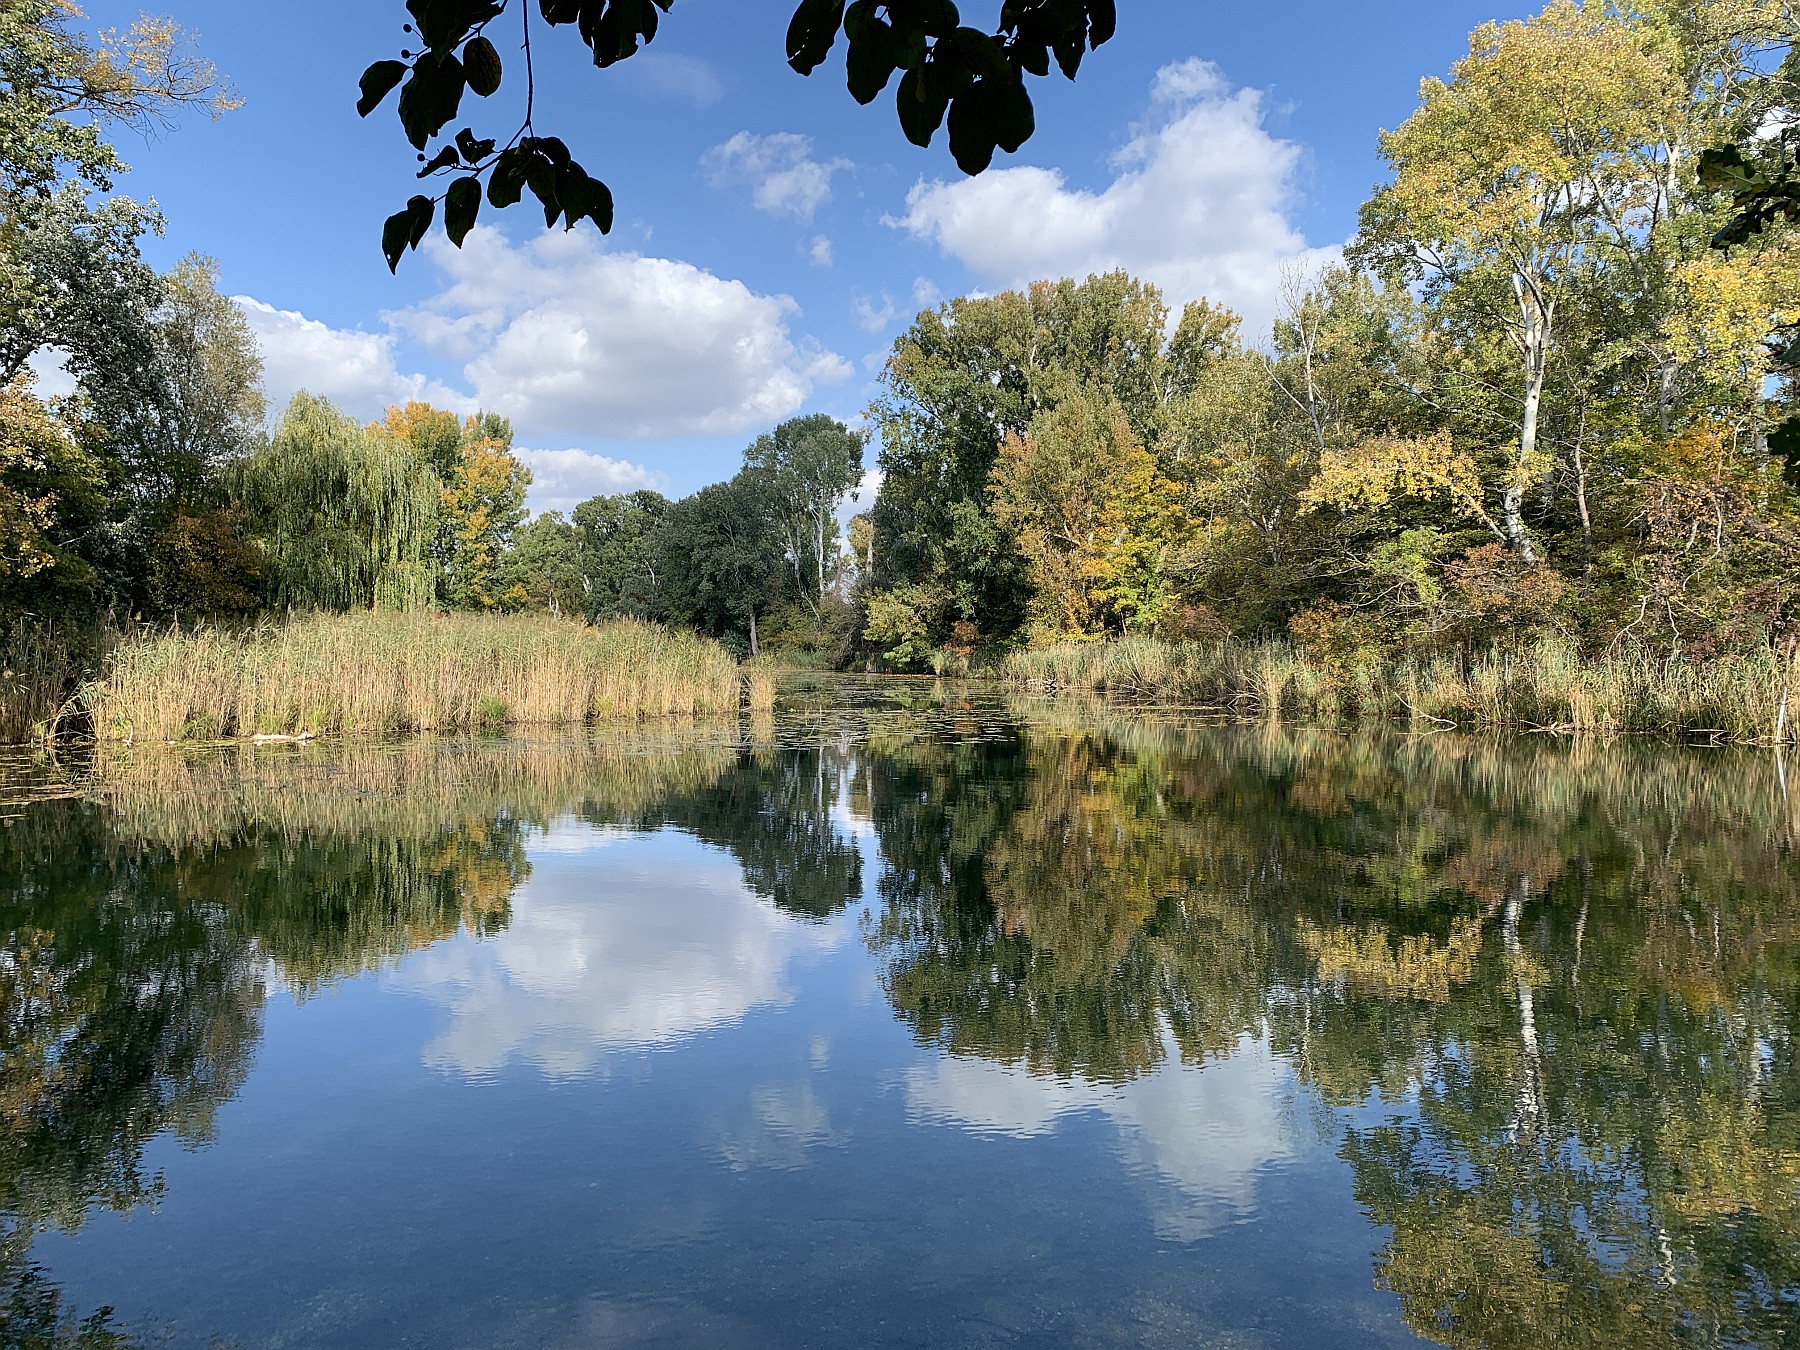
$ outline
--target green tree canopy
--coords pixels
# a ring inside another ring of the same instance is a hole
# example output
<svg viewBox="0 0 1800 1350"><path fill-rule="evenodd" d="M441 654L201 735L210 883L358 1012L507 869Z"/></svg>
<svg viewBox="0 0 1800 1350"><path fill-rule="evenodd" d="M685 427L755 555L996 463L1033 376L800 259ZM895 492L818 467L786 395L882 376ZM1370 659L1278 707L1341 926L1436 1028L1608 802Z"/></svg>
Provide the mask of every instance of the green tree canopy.
<svg viewBox="0 0 1800 1350"><path fill-rule="evenodd" d="M576 506L572 520L580 536L586 612L590 620L617 617L659 618L663 612L663 591L668 577L664 559L664 528L673 504L658 492L645 489L617 496L597 496Z"/></svg>
<svg viewBox="0 0 1800 1350"><path fill-rule="evenodd" d="M407 442L367 429L320 397L297 393L267 445L242 461L235 471L235 493L268 557L271 570L271 601L279 607L338 609L378 606L413 609L433 602L435 589L432 553L443 496L439 480L426 460Z"/></svg>
<svg viewBox="0 0 1800 1350"><path fill-rule="evenodd" d="M828 415L816 414L788 420L755 441L745 453L745 468L761 479L772 515L771 522L788 556L800 596L817 606L823 603L837 567L837 507L861 480L865 439Z"/></svg>
<svg viewBox="0 0 1800 1350"><path fill-rule="evenodd" d="M741 472L728 482L711 485L680 501L670 509L664 529L665 603L669 616L720 638L741 641L753 657L760 651L758 625L777 593L783 560L779 540L768 524L772 514L764 483L753 473Z"/></svg>

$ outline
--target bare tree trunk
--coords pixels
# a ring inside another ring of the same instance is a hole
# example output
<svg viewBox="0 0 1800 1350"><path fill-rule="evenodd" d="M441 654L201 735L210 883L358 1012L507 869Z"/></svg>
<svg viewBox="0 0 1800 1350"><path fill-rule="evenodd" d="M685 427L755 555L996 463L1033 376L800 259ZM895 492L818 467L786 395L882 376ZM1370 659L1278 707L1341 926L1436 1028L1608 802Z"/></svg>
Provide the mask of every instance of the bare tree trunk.
<svg viewBox="0 0 1800 1350"><path fill-rule="evenodd" d="M1586 410L1584 406L1575 443L1573 459L1576 475L1576 497L1582 534L1584 561L1584 575L1591 575L1595 564L1593 532L1587 493L1587 480L1583 450L1585 437Z"/></svg>
<svg viewBox="0 0 1800 1350"><path fill-rule="evenodd" d="M1796 671L1800 666L1800 638L1797 638L1792 646L1780 696L1774 734L1778 763L1787 732L1788 712Z"/></svg>
<svg viewBox="0 0 1800 1350"><path fill-rule="evenodd" d="M752 658L759 655L757 619L755 610L753 606L749 611L749 634L750 654Z"/></svg>
<svg viewBox="0 0 1800 1350"><path fill-rule="evenodd" d="M1539 559L1523 520L1522 505L1538 459L1539 421L1545 380L1551 313L1532 279L1515 273L1514 288L1520 309L1522 328L1519 343L1525 365L1525 391L1517 465L1503 496L1503 522L1509 543L1520 560L1531 566Z"/></svg>

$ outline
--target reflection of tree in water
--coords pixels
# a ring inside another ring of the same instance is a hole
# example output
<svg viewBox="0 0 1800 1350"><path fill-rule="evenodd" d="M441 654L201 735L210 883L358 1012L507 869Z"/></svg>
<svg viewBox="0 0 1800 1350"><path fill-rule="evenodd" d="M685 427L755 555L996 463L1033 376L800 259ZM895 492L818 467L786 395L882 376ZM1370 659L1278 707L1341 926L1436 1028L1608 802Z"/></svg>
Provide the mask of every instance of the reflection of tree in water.
<svg viewBox="0 0 1800 1350"><path fill-rule="evenodd" d="M533 760L498 749L471 757L453 745L422 743L405 751L352 749L264 776L243 762L152 763L95 783L92 795L107 803L53 802L30 807L0 835L0 1311L6 1345L124 1345L104 1311L81 1321L62 1310L60 1291L29 1258L33 1237L47 1227L74 1229L92 1208L125 1211L158 1196L163 1181L143 1171L144 1148L162 1133L196 1146L211 1139L214 1116L246 1078L260 1032L269 963L300 997L462 931L486 936L508 925L512 893L527 876L525 830L587 798L630 806L711 780L725 761L715 752L620 758L564 752Z"/></svg>
<svg viewBox="0 0 1800 1350"><path fill-rule="evenodd" d="M892 744L871 758L871 807L887 866L871 937L894 1008L925 1040L1039 1071L1117 1081L1156 1067L1170 1038L1189 1063L1230 1052L1245 1034L1266 1035L1328 1103L1392 1102L1393 1124L1345 1127L1344 1148L1369 1214L1395 1231L1378 1271L1419 1333L1456 1345L1759 1343L1778 1337L1800 1317L1800 1085L1792 1042L1800 969L1800 888L1777 841L1790 827L1765 764L1713 755L1485 746L1444 740L1351 743L1294 732L1182 734L1088 725L1066 731L1018 730L1000 745Z"/></svg>
<svg viewBox="0 0 1800 1350"><path fill-rule="evenodd" d="M869 939L895 1010L924 1040L1039 1071L1116 1082L1147 1073L1171 1053L1198 1064L1265 1036L1324 1102L1380 1107L1345 1119L1343 1145L1362 1205L1393 1232L1377 1271L1419 1333L1456 1345L1742 1343L1777 1341L1800 1311L1800 1080L1792 1036L1800 1000L1800 896L1766 764L1720 756L1231 732L1181 733L1137 725L963 726L946 713L923 736L876 728L867 750L684 750L603 758L504 750L440 763L422 752L334 760L316 776L161 769L90 804L46 804L0 835L0 1287L8 1323L54 1345L81 1334L28 1254L34 1232L155 1196L142 1149L162 1131L199 1143L250 1065L270 963L302 995L460 931L496 932L525 873L525 828L572 807L593 823L677 827L733 854L751 890L798 915L829 916L861 892L860 854L836 821L846 812L873 819L885 862Z"/></svg>
<svg viewBox="0 0 1800 1350"><path fill-rule="evenodd" d="M15 827L3 840L27 846L0 854L0 893L12 894L0 942L0 1008L5 1046L0 1065L0 1268L11 1327L31 1327L39 1343L107 1343L104 1317L81 1328L59 1317L56 1291L26 1259L34 1232L46 1226L76 1228L90 1207L123 1211L155 1197L162 1183L142 1170L142 1151L152 1137L167 1130L192 1145L210 1138L214 1113L244 1080L261 1024L264 963L233 926L225 908L203 894L187 895L165 859L95 860L91 814L78 828L57 830L54 847L35 830Z"/></svg>
<svg viewBox="0 0 1800 1350"><path fill-rule="evenodd" d="M742 752L708 784L696 785L626 814L597 803L581 812L589 823L647 829L670 825L730 854L741 867L746 888L790 913L813 919L827 919L861 894L861 855L853 840L844 835L834 816L849 765L847 753L816 747L800 749L761 748Z"/></svg>
<svg viewBox="0 0 1800 1350"><path fill-rule="evenodd" d="M505 923L507 898L525 872L518 822L505 818L441 824L433 835L408 839L321 836L289 838L255 828L205 850L133 849L109 833L105 819L93 808L62 808L56 821L30 820L8 832L0 859L0 893L9 896L0 930L0 1200L11 1299L36 1307L42 1322L54 1293L24 1259L33 1233L44 1227L77 1228L91 1207L123 1211L156 1197L163 1183L143 1171L141 1154L153 1136L166 1132L193 1146L211 1139L215 1112L243 1084L260 1034L268 961L301 994L468 927L484 932Z"/></svg>
<svg viewBox="0 0 1800 1350"><path fill-rule="evenodd" d="M1419 1043L1422 1092L1417 1118L1347 1132L1345 1145L1363 1205L1396 1233L1379 1272L1416 1326L1455 1345L1774 1344L1800 1317L1800 1107L1793 1040L1794 994L1791 935L1785 951L1757 935L1771 914L1758 903L1712 892L1670 900L1585 891L1578 875L1548 888L1536 923L1502 937L1469 987L1450 998Z"/></svg>

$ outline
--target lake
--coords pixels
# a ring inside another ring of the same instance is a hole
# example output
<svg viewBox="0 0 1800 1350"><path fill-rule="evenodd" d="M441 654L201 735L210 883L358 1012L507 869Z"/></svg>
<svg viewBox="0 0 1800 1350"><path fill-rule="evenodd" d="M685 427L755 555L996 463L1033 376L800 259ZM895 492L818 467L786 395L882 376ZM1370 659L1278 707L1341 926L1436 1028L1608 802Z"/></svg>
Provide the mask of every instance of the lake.
<svg viewBox="0 0 1800 1350"><path fill-rule="evenodd" d="M929 682L792 681L773 719L508 738L133 752L70 765L15 764L0 817L0 1342L10 1346L1150 1345L1155 1346L1779 1346L1800 1340L1800 897L1795 808L1769 754L1665 745L1330 733L1043 702Z"/></svg>

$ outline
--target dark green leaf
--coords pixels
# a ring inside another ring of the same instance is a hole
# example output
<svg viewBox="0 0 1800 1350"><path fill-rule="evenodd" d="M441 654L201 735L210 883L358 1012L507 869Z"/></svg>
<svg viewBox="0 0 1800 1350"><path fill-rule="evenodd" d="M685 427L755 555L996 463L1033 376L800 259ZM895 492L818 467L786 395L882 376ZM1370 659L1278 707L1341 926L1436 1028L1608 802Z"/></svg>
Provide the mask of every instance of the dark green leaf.
<svg viewBox="0 0 1800 1350"><path fill-rule="evenodd" d="M526 181L545 211L546 228L553 226L562 211L562 204L557 192L557 169L548 158L541 155L533 155L528 162Z"/></svg>
<svg viewBox="0 0 1800 1350"><path fill-rule="evenodd" d="M1026 43L1013 47L1012 55L1022 69L1033 75L1041 77L1048 76L1050 57L1049 47Z"/></svg>
<svg viewBox="0 0 1800 1350"><path fill-rule="evenodd" d="M505 7L501 0L407 0L407 9L413 15L421 40L432 53L441 57L448 54L463 42L472 30L500 14Z"/></svg>
<svg viewBox="0 0 1800 1350"><path fill-rule="evenodd" d="M1035 114L1031 99L1021 79L1015 77L1012 81L994 86L990 95L993 121L993 133L998 147L1014 154L1031 136L1035 129Z"/></svg>
<svg viewBox="0 0 1800 1350"><path fill-rule="evenodd" d="M845 11L842 24L845 38L854 45L863 39L869 26L879 20L880 0L854 0Z"/></svg>
<svg viewBox="0 0 1800 1350"><path fill-rule="evenodd" d="M1771 428L1768 435L1768 446L1771 454L1785 463L1783 475L1789 483L1800 483L1800 416L1792 416Z"/></svg>
<svg viewBox="0 0 1800 1350"><path fill-rule="evenodd" d="M409 68L406 63L396 60L385 60L373 64L364 72L360 82L361 96L356 107L360 116L367 117L405 77Z"/></svg>
<svg viewBox="0 0 1800 1350"><path fill-rule="evenodd" d="M460 248L477 219L481 202L482 191L479 179L472 177L459 178L451 185L446 195L444 221L446 234L453 245Z"/></svg>
<svg viewBox="0 0 1800 1350"><path fill-rule="evenodd" d="M897 66L893 31L885 22L875 20L863 26L859 35L851 40L846 61L848 90L859 104L868 105L885 87Z"/></svg>
<svg viewBox="0 0 1800 1350"><path fill-rule="evenodd" d="M456 115L466 83L462 63L452 54L439 58L428 54L420 58L400 96L399 113L403 127L414 148L422 151L430 139L438 134Z"/></svg>
<svg viewBox="0 0 1800 1350"><path fill-rule="evenodd" d="M1086 48L1080 40L1055 44L1054 50L1058 66L1067 79L1074 80L1078 73Z"/></svg>
<svg viewBox="0 0 1800 1350"><path fill-rule="evenodd" d="M668 7L664 0L584 0L579 9L578 20L583 38L592 49L595 64L603 68L630 57L643 45L653 40L659 30L660 12Z"/></svg>
<svg viewBox="0 0 1800 1350"><path fill-rule="evenodd" d="M895 66L904 70L916 69L924 62L928 51L927 36L922 25L915 23L904 28L896 26L890 40L890 49Z"/></svg>
<svg viewBox="0 0 1800 1350"><path fill-rule="evenodd" d="M1115 0L1088 0L1087 7L1089 15L1088 30L1088 43L1091 48L1097 48L1110 40L1116 34L1117 20Z"/></svg>
<svg viewBox="0 0 1800 1350"><path fill-rule="evenodd" d="M455 168L459 162L459 156L456 148L447 146L442 149L420 169L417 176L422 179L443 168Z"/></svg>
<svg viewBox="0 0 1800 1350"><path fill-rule="evenodd" d="M1703 149L1698 157L1697 172L1699 183L1708 190L1726 192L1740 192L1754 186L1755 178L1752 168L1736 146Z"/></svg>
<svg viewBox="0 0 1800 1350"><path fill-rule="evenodd" d="M560 167L572 163L572 157L565 143L558 137L542 137L540 138L528 138L520 143L522 148L546 156L552 164Z"/></svg>
<svg viewBox="0 0 1800 1350"><path fill-rule="evenodd" d="M591 177L577 165L571 164L557 169L556 180L557 196L562 205L567 227L571 228L583 218L592 219L603 234L609 233L613 223L614 206L611 192L605 184Z"/></svg>
<svg viewBox="0 0 1800 1350"><path fill-rule="evenodd" d="M935 133L942 124L949 101L947 94L933 89L936 83L925 71L913 70L905 72L898 86L896 102L901 127L908 140L922 148L929 146Z"/></svg>
<svg viewBox="0 0 1800 1350"><path fill-rule="evenodd" d="M521 198L525 186L528 158L516 146L501 152L489 181L487 197L490 205L500 209L516 204Z"/></svg>
<svg viewBox="0 0 1800 1350"><path fill-rule="evenodd" d="M470 89L480 97L490 97L500 88L502 80L502 64L497 48L484 36L478 36L467 44L463 51L462 60Z"/></svg>
<svg viewBox="0 0 1800 1350"><path fill-rule="evenodd" d="M973 73L981 78L1004 79L1011 73L1011 67L1000 45L991 37L975 29L966 26L955 29L948 39L961 61Z"/></svg>
<svg viewBox="0 0 1800 1350"><path fill-rule="evenodd" d="M417 195L409 199L408 210L411 220L411 226L409 234L409 246L416 249L430 227L435 214L435 203L431 198L421 195Z"/></svg>
<svg viewBox="0 0 1800 1350"><path fill-rule="evenodd" d="M465 163L472 165L478 164L494 153L496 142L492 138L476 140L471 129L465 128L456 133L455 144Z"/></svg>
<svg viewBox="0 0 1800 1350"><path fill-rule="evenodd" d="M966 174L973 176L985 171L991 163L997 142L986 85L978 84L953 100L948 112L948 128L950 149L960 169Z"/></svg>
<svg viewBox="0 0 1800 1350"><path fill-rule="evenodd" d="M960 24L960 15L956 5L949 0L918 0L917 7L919 19L927 33L933 37L946 36Z"/></svg>
<svg viewBox="0 0 1800 1350"><path fill-rule="evenodd" d="M410 213L405 209L387 218L384 224L382 239L383 254L392 272L397 272L398 262L405 252L410 228Z"/></svg>
<svg viewBox="0 0 1800 1350"><path fill-rule="evenodd" d="M388 218L384 225L382 247L391 272L397 271L398 262L408 248L416 248L429 228L435 213L435 205L430 197L414 196L409 201L405 209Z"/></svg>
<svg viewBox="0 0 1800 1350"><path fill-rule="evenodd" d="M795 12L787 33L786 46L789 65L802 75L808 75L821 64L833 46L844 19L845 0L802 0Z"/></svg>

